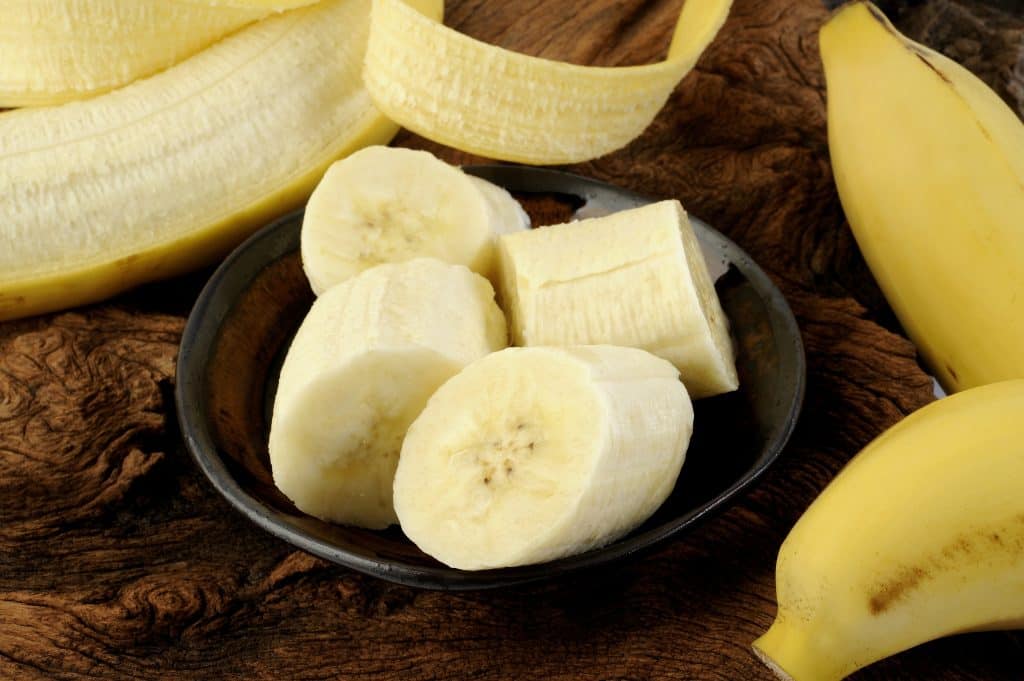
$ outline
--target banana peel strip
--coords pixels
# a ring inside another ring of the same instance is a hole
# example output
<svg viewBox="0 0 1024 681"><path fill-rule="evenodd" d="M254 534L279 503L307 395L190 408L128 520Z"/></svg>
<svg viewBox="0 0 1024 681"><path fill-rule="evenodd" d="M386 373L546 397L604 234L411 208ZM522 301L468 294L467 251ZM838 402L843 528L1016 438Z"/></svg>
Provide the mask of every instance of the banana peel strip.
<svg viewBox="0 0 1024 681"><path fill-rule="evenodd" d="M324 0L318 4L267 19L219 43L167 71L106 95L53 108L23 109L0 115L0 319L21 317L102 299L140 283L168 277L214 261L265 221L302 204L331 162L365 145L386 143L398 129L373 106L359 76L369 28L370 0Z"/></svg>
<svg viewBox="0 0 1024 681"><path fill-rule="evenodd" d="M120 87L169 67L243 27L272 13L310 4L316 0L3 0L0 4L0 108L51 105L95 95Z"/></svg>
<svg viewBox="0 0 1024 681"><path fill-rule="evenodd" d="M657 114L681 79L689 72L727 19L732 0L686 0L679 17L666 61L648 65L621 67L581 66L524 55L483 43L446 27L403 0L374 0L364 74L365 84L378 108L394 121L424 137L464 151L496 159L539 165L581 162L618 150L640 135Z"/></svg>

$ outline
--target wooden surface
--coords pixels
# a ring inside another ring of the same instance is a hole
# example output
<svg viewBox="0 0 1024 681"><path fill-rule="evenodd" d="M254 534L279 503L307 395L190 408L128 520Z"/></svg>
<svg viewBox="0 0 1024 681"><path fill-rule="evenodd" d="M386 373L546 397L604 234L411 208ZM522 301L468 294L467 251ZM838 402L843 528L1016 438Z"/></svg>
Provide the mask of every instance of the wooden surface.
<svg viewBox="0 0 1024 681"><path fill-rule="evenodd" d="M830 176L816 30L827 15L820 0L737 0L729 23L647 133L629 148L575 170L659 197L679 197L691 211L736 239L765 267L788 296L804 333L810 371L806 406L798 431L780 463L737 505L694 533L634 562L539 585L492 592L451 594L417 591L374 580L303 554L253 528L216 495L182 449L173 413L173 362L184 319L205 274L152 286L106 305L0 326L0 679L655 679L769 680L748 647L774 617L773 565L780 542L802 511L846 461L876 434L931 399L931 386L869 277L846 227ZM450 3L448 23L474 36L524 52L583 63L632 64L655 60L664 53L680 0L597 0L590 2L465 0ZM856 679L1018 680L1024 677L1024 636L992 632L958 637L924 646L864 670ZM1020 51L1020 21L1006 13L974 22L971 35L957 37L943 17L978 17L964 2L937 0L926 4L891 2L903 23L968 61L974 58L1019 112L1022 81L1017 52L983 60L997 39ZM403 133L396 143L432 148L454 162L467 158Z"/></svg>

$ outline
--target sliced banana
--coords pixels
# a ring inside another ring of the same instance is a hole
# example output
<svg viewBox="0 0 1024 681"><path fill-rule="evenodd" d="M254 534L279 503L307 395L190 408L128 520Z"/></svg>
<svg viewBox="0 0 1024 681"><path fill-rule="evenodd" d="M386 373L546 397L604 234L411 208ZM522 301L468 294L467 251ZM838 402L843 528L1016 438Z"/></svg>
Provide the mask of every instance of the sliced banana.
<svg viewBox="0 0 1024 681"><path fill-rule="evenodd" d="M485 276L492 275L496 235L529 228L529 220L517 202L502 189L468 175L424 151L379 146L366 148L331 166L307 204L301 235L302 263L314 291L318 293L377 264L400 262L419 257L430 257L465 266Z"/></svg>
<svg viewBox="0 0 1024 681"><path fill-rule="evenodd" d="M506 325L489 282L465 268L429 259L418 259L403 264L378 266L326 292L315 302L287 352L275 400L268 446L274 482L302 511L326 520L378 529L397 521L392 501L392 481L405 431L436 388L470 362L506 345Z"/></svg>
<svg viewBox="0 0 1024 681"><path fill-rule="evenodd" d="M610 344L643 348L674 363L691 396L695 399L735 390L739 385L727 322L691 224L678 201L672 200L600 217L500 237L499 244L502 296L515 345L545 345Z"/></svg>
<svg viewBox="0 0 1024 681"><path fill-rule="evenodd" d="M675 485L693 429L692 405L673 365L642 350L609 346L565 348L510 348L477 360L443 385L433 396L407 433L394 482L394 503L404 533L423 550L451 567L474 570L541 562L585 551L617 539L643 522L663 503Z"/></svg>

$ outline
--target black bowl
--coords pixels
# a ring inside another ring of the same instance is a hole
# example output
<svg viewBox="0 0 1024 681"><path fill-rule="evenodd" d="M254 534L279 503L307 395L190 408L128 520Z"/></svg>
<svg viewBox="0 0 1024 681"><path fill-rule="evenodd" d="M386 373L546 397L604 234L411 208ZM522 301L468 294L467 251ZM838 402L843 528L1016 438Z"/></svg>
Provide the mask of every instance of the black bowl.
<svg viewBox="0 0 1024 681"><path fill-rule="evenodd" d="M277 376L287 345L314 300L298 258L301 212L296 212L259 231L226 259L203 290L188 320L178 357L176 399L181 431L197 463L215 487L235 508L268 532L312 554L374 576L408 585L442 589L477 589L532 581L624 558L691 527L727 505L756 480L779 455L795 426L804 392L805 363L799 330L785 299L761 269L731 241L699 220L691 219L703 247L736 342L740 388L737 392L695 402L695 431L680 478L671 496L647 522L625 537L602 548L544 564L475 572L452 569L425 555L395 527L381 532L330 524L301 513L273 485L267 452L267 431ZM507 188L519 198L538 223L604 214L649 203L649 199L612 186L562 172L514 166L475 166L466 170Z"/></svg>

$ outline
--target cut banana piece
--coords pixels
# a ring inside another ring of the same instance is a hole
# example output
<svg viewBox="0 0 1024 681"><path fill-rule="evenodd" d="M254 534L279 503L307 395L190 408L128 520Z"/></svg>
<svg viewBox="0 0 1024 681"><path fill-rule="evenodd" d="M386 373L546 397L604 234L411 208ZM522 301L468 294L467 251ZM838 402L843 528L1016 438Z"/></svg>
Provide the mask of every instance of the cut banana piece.
<svg viewBox="0 0 1024 681"><path fill-rule="evenodd" d="M247 24L267 16L271 12L309 3L313 0L286 1L240 0L204 2L200 0L4 0L0 5L0 107L52 105L101 93L119 87L173 65Z"/></svg>
<svg viewBox="0 0 1024 681"><path fill-rule="evenodd" d="M610 344L644 348L676 365L690 394L694 399L736 390L738 381L728 323L716 294L692 226L678 201L669 200L605 216L500 237L501 292L515 345L547 345Z"/></svg>
<svg viewBox="0 0 1024 681"><path fill-rule="evenodd" d="M629 67L587 67L531 57L485 44L450 29L401 0L375 0L364 78L376 105L393 120L420 135L455 148L491 158L535 164L575 163L600 156L622 147L642 133L724 23L732 1L728 0L686 0L665 62Z"/></svg>
<svg viewBox="0 0 1024 681"><path fill-rule="evenodd" d="M419 257L430 257L466 266L485 276L492 276L496 235L527 229L530 221L518 203L505 190L468 175L424 151L377 146L364 149L331 166L307 204L301 235L302 265L316 294L377 264L404 261Z"/></svg>
<svg viewBox="0 0 1024 681"><path fill-rule="evenodd" d="M578 553L612 542L648 519L674 488L692 432L692 406L673 366L641 350L609 346L567 348L511 348L476 361L442 386L433 396L407 433L394 482L394 502L404 533L424 551L451 567L474 570L538 563Z"/></svg>
<svg viewBox="0 0 1024 681"><path fill-rule="evenodd" d="M465 268L430 259L418 259L399 265L380 265L324 293L314 304L289 349L280 376L273 411L269 448L273 477L278 487L304 512L326 520L378 529L397 521L392 503L392 482L405 431L437 387L471 361L507 345L505 323L489 282Z"/></svg>
<svg viewBox="0 0 1024 681"><path fill-rule="evenodd" d="M0 319L24 316L101 299L142 282L169 276L215 260L265 221L302 203L331 162L361 147L388 140L397 128L373 107L359 76L368 27L369 0L327 0L262 21L161 74L101 97L51 108L0 113L0 290Z"/></svg>

